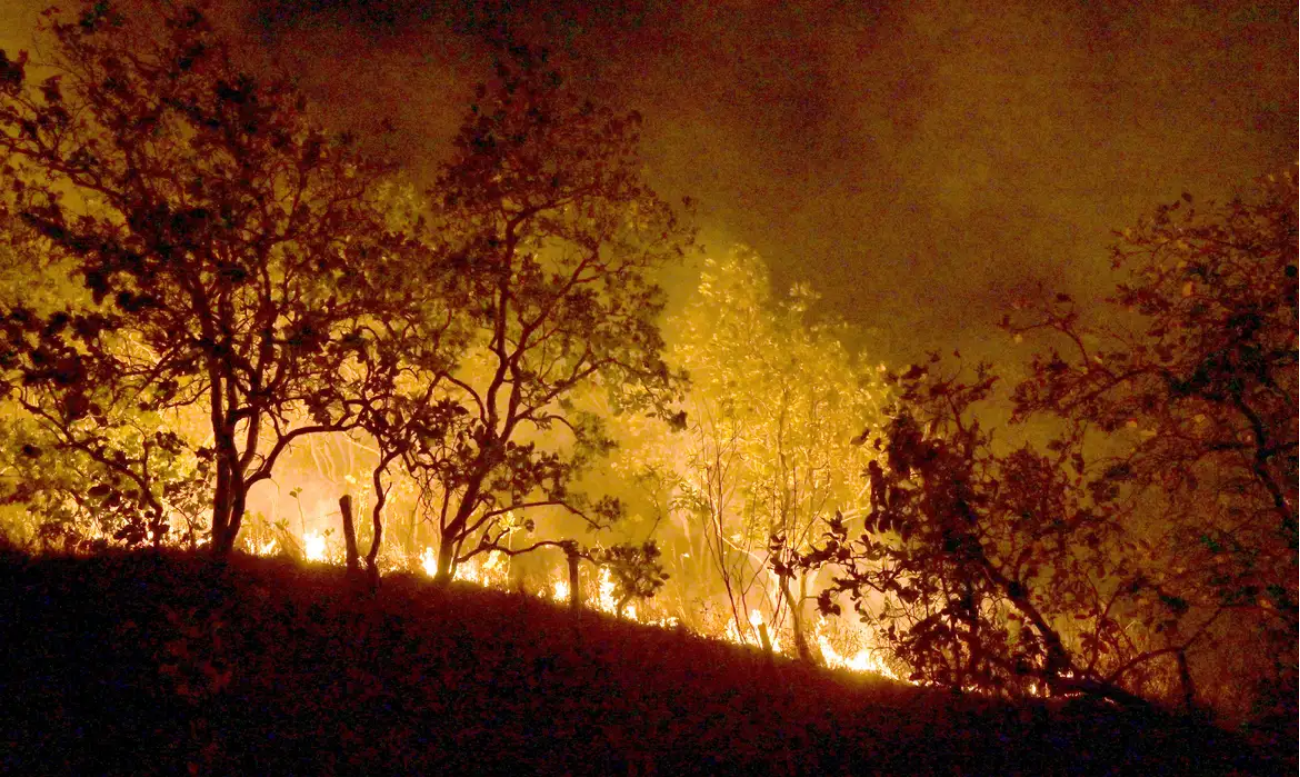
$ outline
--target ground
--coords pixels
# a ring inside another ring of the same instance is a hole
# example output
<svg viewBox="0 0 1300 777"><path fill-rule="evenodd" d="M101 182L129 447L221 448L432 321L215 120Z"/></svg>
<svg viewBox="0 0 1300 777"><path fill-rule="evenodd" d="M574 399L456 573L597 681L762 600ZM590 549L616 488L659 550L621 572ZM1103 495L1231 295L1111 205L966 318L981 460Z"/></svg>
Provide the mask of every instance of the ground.
<svg viewBox="0 0 1300 777"><path fill-rule="evenodd" d="M538 597L455 584L441 587L422 577L390 575L375 592L335 567L236 555L225 563L186 554L144 552L80 558L2 555L0 569L0 772L29 774L889 774L1283 774L1296 754L1253 751L1234 735L1185 719L1072 700L1013 704L817 669L687 633L626 623L590 611L578 615Z"/></svg>

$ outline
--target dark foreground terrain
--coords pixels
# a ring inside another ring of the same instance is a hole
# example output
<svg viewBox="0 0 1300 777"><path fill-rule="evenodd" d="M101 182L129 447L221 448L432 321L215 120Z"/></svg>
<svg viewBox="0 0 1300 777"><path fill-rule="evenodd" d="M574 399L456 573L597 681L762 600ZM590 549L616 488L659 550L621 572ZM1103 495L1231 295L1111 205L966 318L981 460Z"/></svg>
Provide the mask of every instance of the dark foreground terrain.
<svg viewBox="0 0 1300 777"><path fill-rule="evenodd" d="M393 575L374 596L351 585L340 569L244 556L219 565L205 558L147 553L81 558L0 557L0 772L20 774L827 774L1193 774L1282 772L1295 753L1255 753L1227 733L1174 719L1078 702L1015 706L816 670L687 634L623 623L589 612L579 616L536 598Z"/></svg>

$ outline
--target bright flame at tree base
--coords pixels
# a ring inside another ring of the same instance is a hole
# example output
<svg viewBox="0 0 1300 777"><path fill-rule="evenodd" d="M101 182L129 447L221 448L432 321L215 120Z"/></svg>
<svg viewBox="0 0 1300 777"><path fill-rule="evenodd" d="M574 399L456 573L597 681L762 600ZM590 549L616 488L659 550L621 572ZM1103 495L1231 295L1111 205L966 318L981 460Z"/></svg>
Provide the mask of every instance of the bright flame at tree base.
<svg viewBox="0 0 1300 777"><path fill-rule="evenodd" d="M843 655L835 649L825 631L823 622L818 625L816 640L823 659L828 667L863 673L875 673L896 680L902 679L880 659L876 652L869 648L862 648L852 655Z"/></svg>
<svg viewBox="0 0 1300 777"><path fill-rule="evenodd" d="M827 631L829 622L823 619L817 625L815 639L826 667L862 673L872 673L900 681L900 677L882 661L876 650L864 646L851 654L839 652ZM678 628L681 624L676 617L653 619L643 617L632 603L626 602L619 614L616 583L608 569L601 569L592 595L584 597L593 609L641 624L666 628ZM508 586L508 556L493 552L472 559L457 566L453 579L485 587L504 588ZM772 652L783 653L780 631L768 627L763 612L754 608L749 615L746 633L742 634L734 620L729 620L722 638L736 644L762 648L759 637L760 630L767 629ZM313 529L302 536L303 555L308 561L334 563L329 556L326 535ZM437 556L433 548L426 546L417 557L411 558L408 563L419 567L430 579L437 576ZM553 581L537 595L567 604L570 597L570 584L565 577ZM254 550L259 555L272 555L279 552L279 545L273 538L257 545Z"/></svg>

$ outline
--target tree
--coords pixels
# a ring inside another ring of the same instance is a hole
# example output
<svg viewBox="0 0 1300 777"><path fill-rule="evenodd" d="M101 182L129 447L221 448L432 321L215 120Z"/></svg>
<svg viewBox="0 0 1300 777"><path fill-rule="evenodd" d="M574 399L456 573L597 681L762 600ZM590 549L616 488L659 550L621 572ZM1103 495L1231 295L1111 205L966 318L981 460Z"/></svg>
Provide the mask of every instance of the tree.
<svg viewBox="0 0 1300 777"><path fill-rule="evenodd" d="M838 613L837 594L848 593L859 615L899 661L911 668L911 679L955 687L1015 694L1092 692L1124 703L1138 700L1124 685L1125 676L1159 655L1129 633L1126 620L1142 590L1117 556L1123 525L1108 492L1078 487L1077 474L1083 470L1076 446L1065 445L1046 457L1028 446L1000 454L970 409L988 397L996 379L981 367L972 377L933 374L931 368L915 368L895 378L899 401L895 419L879 434L868 437L885 461L869 464L870 508L860 536L851 539L845 522L834 520L822 546L795 557L794 569L834 565L838 575L818 601L823 611Z"/></svg>
<svg viewBox="0 0 1300 777"><path fill-rule="evenodd" d="M652 274L666 262L678 260L690 244L691 233L641 179L636 152L640 120L636 114L617 114L577 98L536 52L503 48L494 82L482 87L435 187L426 236L438 261L450 268L446 314L415 318L404 335L419 340L455 336L454 359L408 359L396 393L368 425L381 444L383 460L398 461L421 486L424 510L438 537L437 578L450 579L457 565L492 550L515 554L560 543L550 539L520 549L507 540L511 533L535 528L529 512L548 507L578 516L592 528L605 528L622 514L614 498L591 499L571 488L575 480L613 447L601 418L581 405L583 394L605 391L615 412L642 411L670 420L681 380L665 365L657 320L664 298Z"/></svg>
<svg viewBox="0 0 1300 777"><path fill-rule="evenodd" d="M774 300L765 266L754 252L739 247L724 258L706 261L695 299L672 324L676 341L671 356L691 374L692 385L687 404L688 429L667 443L678 459L672 462L675 515L695 558L709 562L715 579L725 587L735 627L743 633L751 628L750 611L767 606L777 627L788 622L796 651L805 661L815 658L805 610L811 599L806 575L770 575L770 567L790 560L784 556L804 548L825 529L825 520L838 509L853 512L863 498L859 474L870 455L849 443L865 417L872 417L883 398L871 372L855 369L836 326L807 320L817 297L800 285ZM773 534L785 537L788 545L773 549L768 543ZM752 601L754 587L763 595Z"/></svg>
<svg viewBox="0 0 1300 777"><path fill-rule="evenodd" d="M367 350L362 323L373 313L365 293L385 271L387 230L374 201L382 170L307 121L302 101L286 83L261 81L238 68L226 46L197 9L166 5L129 16L110 3L84 1L74 19L49 10L41 30L51 43L50 76L34 84L25 52L14 59L0 52L0 175L7 188L7 208L37 235L50 266L71 268L90 295L88 302L44 315L18 304L3 310L4 390L37 420L60 452L74 452L95 464L104 499L137 502L155 541L166 532L171 497L159 477L160 460L187 454L203 462L211 477L211 543L218 554L231 550L239 532L250 487L270 477L277 459L296 438L355 427L366 403L337 396L330 381ZM142 413L204 428L198 436L139 426Z"/></svg>
<svg viewBox="0 0 1300 777"><path fill-rule="evenodd" d="M1088 327L1068 296L1004 321L1012 335L1052 333L1067 347L1038 356L1012 395L1016 421L1051 419L1059 432L1045 447L997 445L972 410L993 392L997 377L983 367L966 377L931 364L897 376L899 403L886 435L874 437L886 460L870 467L871 507L863 535L851 539L843 523L833 525L824 544L796 561L805 568L831 564L841 571L820 602L830 612L843 592L919 680L1014 693L1087 693L1134 705L1161 700L1238 715L1246 712L1225 687L1250 688L1253 680L1284 687L1294 723L1296 615L1296 189L1293 175L1265 184L1252 200L1235 200L1202 216L1183 203L1160 208L1136 230L1122 232L1113 257L1129 274L1112 300L1111 324ZM1242 656L1276 656L1272 665ZM1236 660L1239 674L1219 677Z"/></svg>
<svg viewBox="0 0 1300 777"><path fill-rule="evenodd" d="M1054 304L1009 318L1004 326L1018 337L1028 333L1051 335L1061 345L1031 363L1031 377L1018 386L1014 397L1019 418L1046 417L1094 428L1114 446L1104 460L1110 479L1135 501L1148 529L1141 539L1154 544L1155 569L1147 572L1146 582L1187 604L1186 618L1220 618L1224 624L1209 643L1239 644L1246 635L1276 649L1279 664L1262 670L1264 687L1281 688L1294 722L1297 622L1297 192L1294 170L1262 180L1248 197L1198 211L1191 196L1158 209L1134 230L1124 230L1112 254L1114 267L1129 273L1110 303L1131 316L1131 325L1086 326L1069 297L1059 296Z"/></svg>

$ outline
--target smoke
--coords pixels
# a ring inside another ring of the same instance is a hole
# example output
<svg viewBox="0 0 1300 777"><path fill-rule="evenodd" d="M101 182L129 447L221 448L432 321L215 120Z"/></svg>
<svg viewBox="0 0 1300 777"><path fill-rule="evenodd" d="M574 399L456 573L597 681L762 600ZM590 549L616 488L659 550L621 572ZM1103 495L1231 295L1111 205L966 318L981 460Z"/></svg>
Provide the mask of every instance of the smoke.
<svg viewBox="0 0 1300 777"><path fill-rule="evenodd" d="M1294 164L1297 150L1297 20L1294 2L1052 2L770 3L753 0L684 4L643 0L594 4L579 0L509 3L336 0L218 0L216 14L256 54L294 74L328 120L372 135L386 119L395 130L377 142L427 181L464 113L472 85L489 71L487 40L507 36L546 45L575 83L593 97L644 112L647 175L665 195L694 197L712 249L725 249L713 236L750 244L772 265L778 286L805 280L823 295L826 311L858 325L864 348L894 362L953 346L989 358L1007 345L991 327L1011 298L1044 284L1088 300L1110 288L1105 251L1111 232L1183 192L1222 199L1253 178ZM0 46L17 49L45 3L23 0L0 7Z"/></svg>
<svg viewBox="0 0 1300 777"><path fill-rule="evenodd" d="M312 50L333 87L329 100L345 93L372 96L411 134L411 144L428 150L455 125L446 98L484 62L481 39L504 32L550 45L567 71L596 96L644 111L648 176L667 194L697 197L702 224L756 248L774 268L778 285L807 280L823 294L827 310L867 330L862 345L895 360L954 345L988 357L1003 347L990 328L1011 297L1045 284L1087 298L1105 292L1109 233L1186 190L1203 197L1229 197L1234 187L1294 162L1296 153L1296 9L1294 3L897 3L889 5L793 3L522 3L483 10L477 5L282 2L265 4L257 17L270 46L287 56Z"/></svg>

